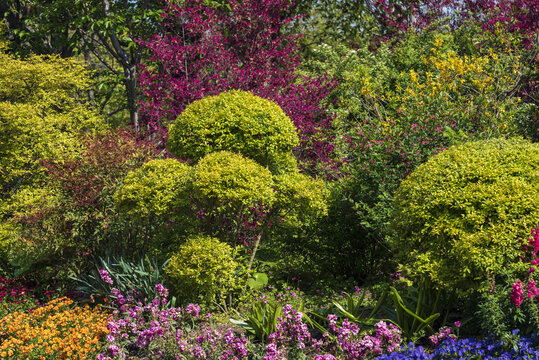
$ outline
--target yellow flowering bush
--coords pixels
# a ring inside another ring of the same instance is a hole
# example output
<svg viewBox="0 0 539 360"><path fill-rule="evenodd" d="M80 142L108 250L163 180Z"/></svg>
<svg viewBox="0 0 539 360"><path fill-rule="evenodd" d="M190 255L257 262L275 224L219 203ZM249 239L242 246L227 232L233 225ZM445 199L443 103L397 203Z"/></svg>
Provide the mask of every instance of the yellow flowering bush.
<svg viewBox="0 0 539 360"><path fill-rule="evenodd" d="M99 342L108 332L106 326L110 314L97 307L90 309L87 305L83 307L73 305L73 301L65 297L62 297L49 302L42 307L36 309L30 313L16 312L8 315L0 320L0 359L80 359L95 358L99 352L100 346Z"/></svg>

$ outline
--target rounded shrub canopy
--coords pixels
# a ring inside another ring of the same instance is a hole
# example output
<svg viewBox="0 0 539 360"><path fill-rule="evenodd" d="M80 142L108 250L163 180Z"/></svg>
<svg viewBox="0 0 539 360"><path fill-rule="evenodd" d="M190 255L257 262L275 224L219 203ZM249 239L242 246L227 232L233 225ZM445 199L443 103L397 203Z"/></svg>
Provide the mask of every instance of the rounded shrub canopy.
<svg viewBox="0 0 539 360"><path fill-rule="evenodd" d="M271 205L274 199L272 175L269 170L263 167L254 161L237 154L226 151L221 151L206 155L195 167L193 183L196 191L203 197L216 200L225 203L240 203L246 206L250 206L256 203L261 203L265 205Z"/></svg>
<svg viewBox="0 0 539 360"><path fill-rule="evenodd" d="M486 278L487 270L492 276L508 266L517 267L521 240L525 240L539 219L539 208L536 203L539 198L539 144L533 144L520 139L494 139L485 141L472 142L453 147L439 154L417 168L408 179L402 182L395 196L396 215L391 227L394 232L393 245L397 249L401 261L417 275L425 274L441 286L451 286L463 290L473 288Z"/></svg>
<svg viewBox="0 0 539 360"><path fill-rule="evenodd" d="M174 123L170 125L167 143L169 151L179 157L196 161L208 154L217 151L226 150L241 154L256 161L263 166L273 167L299 143L295 127L291 120L276 103L256 96L249 92L241 91L231 91L196 101L187 106Z"/></svg>
<svg viewBox="0 0 539 360"><path fill-rule="evenodd" d="M172 257L168 265L165 270L169 278L172 289L176 294L184 299L193 300L197 300L197 297L202 297L209 302L217 296L222 298L228 291L236 289L240 284L240 278L234 276L240 266L234 259L233 254L233 248L229 245L221 242L215 238L204 236L196 236L187 240Z"/></svg>
<svg viewBox="0 0 539 360"><path fill-rule="evenodd" d="M275 184L276 203L280 206L287 209L288 216L291 217L307 218L311 217L315 218L327 215L328 211L328 204L329 192L323 180L319 179L315 179L309 176L302 174L298 171L276 175L272 178Z"/></svg>
<svg viewBox="0 0 539 360"><path fill-rule="evenodd" d="M192 170L188 165L175 159L158 159L147 162L139 169L129 172L124 179L124 183L115 195L115 200L119 209L125 212L134 214L144 217L152 215L161 215L171 211L172 207L177 207L183 205L188 202L188 188L191 180Z"/></svg>

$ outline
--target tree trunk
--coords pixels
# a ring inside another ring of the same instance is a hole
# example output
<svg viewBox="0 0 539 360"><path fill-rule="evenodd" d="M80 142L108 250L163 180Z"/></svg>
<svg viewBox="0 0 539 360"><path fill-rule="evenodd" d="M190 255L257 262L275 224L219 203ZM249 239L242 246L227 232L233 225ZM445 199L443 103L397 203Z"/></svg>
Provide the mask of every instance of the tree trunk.
<svg viewBox="0 0 539 360"><path fill-rule="evenodd" d="M137 103L138 97L136 66L134 63L129 66L124 66L125 82L127 96L128 108L130 115L130 121L132 125L136 132L138 132L140 127L139 120L138 107Z"/></svg>
<svg viewBox="0 0 539 360"><path fill-rule="evenodd" d="M249 262L247 272L248 272L251 270L252 266L256 253L258 247L262 237L264 229L262 229L258 235L256 240L254 246Z"/></svg>

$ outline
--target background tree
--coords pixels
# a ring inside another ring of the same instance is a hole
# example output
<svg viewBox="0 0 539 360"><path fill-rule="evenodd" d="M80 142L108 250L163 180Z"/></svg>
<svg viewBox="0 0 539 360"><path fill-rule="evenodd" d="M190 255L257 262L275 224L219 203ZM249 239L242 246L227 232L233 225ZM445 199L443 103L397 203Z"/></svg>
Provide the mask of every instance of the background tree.
<svg viewBox="0 0 539 360"><path fill-rule="evenodd" d="M80 132L95 132L106 128L105 120L95 112L88 109L84 92L89 88L90 84L88 68L73 59L62 59L55 56L45 56L31 55L23 61L5 52L7 44L3 43L0 46L0 178L1 198L6 198L22 186L31 184L43 173L39 163L40 159L67 158L80 150L80 145L77 140Z"/></svg>
<svg viewBox="0 0 539 360"><path fill-rule="evenodd" d="M209 7L201 0L191 0L178 5L171 3L164 9L164 15L160 25L165 31L140 44L150 51L150 60L143 66L140 83L144 98L141 108L144 120L152 128L158 130L172 121L193 101L233 89L252 91L255 95L275 101L293 121L298 130L301 146L296 149L296 156L314 169L315 163L328 163L332 148L330 129L331 119L322 101L334 84L322 75L309 78L299 75L297 69L299 64L297 35L283 35L280 31L290 20L283 16L292 5L286 0L257 1L228 1L226 7Z"/></svg>
<svg viewBox="0 0 539 360"><path fill-rule="evenodd" d="M30 0L11 0L2 5L5 11L1 12L6 20L10 37L13 42L14 51L20 54L34 53L41 54L52 54L68 57L79 55L91 66L101 71L97 89L89 94L95 108L111 116L124 110L128 111L131 125L138 130L139 126L138 106L137 67L142 58L142 50L135 41L156 31L155 25L160 13L160 2L155 0L125 1L93 0L56 0L52 1ZM120 100L114 104L109 102L118 90L123 85Z"/></svg>

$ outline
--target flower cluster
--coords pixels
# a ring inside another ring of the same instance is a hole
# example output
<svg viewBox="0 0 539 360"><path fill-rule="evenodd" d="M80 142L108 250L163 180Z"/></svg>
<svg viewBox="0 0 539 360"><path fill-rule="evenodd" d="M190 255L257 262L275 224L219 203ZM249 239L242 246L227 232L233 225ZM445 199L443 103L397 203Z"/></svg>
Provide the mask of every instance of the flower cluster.
<svg viewBox="0 0 539 360"><path fill-rule="evenodd" d="M536 342L536 338L533 334L531 338L522 338L518 344L516 349L507 350L503 342L491 337L482 340L478 340L471 338L457 340L447 339L440 344L432 353L427 353L423 347L419 346L415 346L411 343L401 349L400 351L382 355L376 360L427 360L434 359L439 360L462 359L517 359L521 360L528 359L535 359L539 358L539 350L532 345Z"/></svg>
<svg viewBox="0 0 539 360"><path fill-rule="evenodd" d="M526 256L522 258L525 261L529 261L530 266L528 270L528 278L526 281L526 295L525 295L523 282L519 280L513 283L510 295L511 297L511 301L515 306L520 307L526 297L532 300L539 295L539 289L537 289L537 285L533 278L533 274L537 268L535 268L539 263L539 258L538 254L539 248L539 227L532 230L530 239L528 239L528 245L524 245L522 249Z"/></svg>
<svg viewBox="0 0 539 360"><path fill-rule="evenodd" d="M401 343L401 332L396 325L390 324L389 325L382 321L375 324L375 333L371 335L365 333L361 333L358 325L354 323L350 323L348 319L344 319L340 327L337 326L337 317L334 315L328 315L330 329L337 335L337 340L339 345L343 351L345 359L362 359L374 355L379 355L386 351L391 352L398 348Z"/></svg>
<svg viewBox="0 0 539 360"><path fill-rule="evenodd" d="M98 360L106 360L126 358L131 355L155 357L159 358L168 356L185 359L242 359L247 357L247 339L243 336L239 336L230 329L213 329L208 323L204 326L198 326L202 321L200 314L201 306L194 304L190 304L184 308L166 308L168 291L162 284L157 284L155 288L159 296L146 305L128 295L124 296L119 290L113 289L115 301L121 310L114 311L114 317L109 320L107 327L110 331L106 339L108 344L105 353L99 354ZM204 318L208 318L212 315L208 314Z"/></svg>
<svg viewBox="0 0 539 360"><path fill-rule="evenodd" d="M33 289L30 288L19 279L10 279L7 277L0 277L0 319L7 314L12 313L16 311L21 312L30 310L39 304L33 292Z"/></svg>
<svg viewBox="0 0 539 360"><path fill-rule="evenodd" d="M282 308L283 316L278 318L278 322L276 326L277 331L269 336L270 343L266 346L266 353L265 360L271 360L286 359L285 348L286 348L290 351L301 350L305 348L306 344L311 338L307 325L302 322L303 313L294 310L289 303Z"/></svg>
<svg viewBox="0 0 539 360"><path fill-rule="evenodd" d="M99 341L108 332L106 324L109 314L101 310L99 306L92 309L88 307L72 307L73 301L67 298L63 297L51 301L28 314L19 312L12 313L3 318L0 324L0 332L2 336L0 346L0 358L6 358L73 359L83 359L95 357L99 349Z"/></svg>
<svg viewBox="0 0 539 360"><path fill-rule="evenodd" d="M456 336L455 335L451 333L451 328L447 326L443 326L445 327L440 328L438 333L437 333L428 337L432 345L435 347L442 343L444 340L449 339L456 340Z"/></svg>

